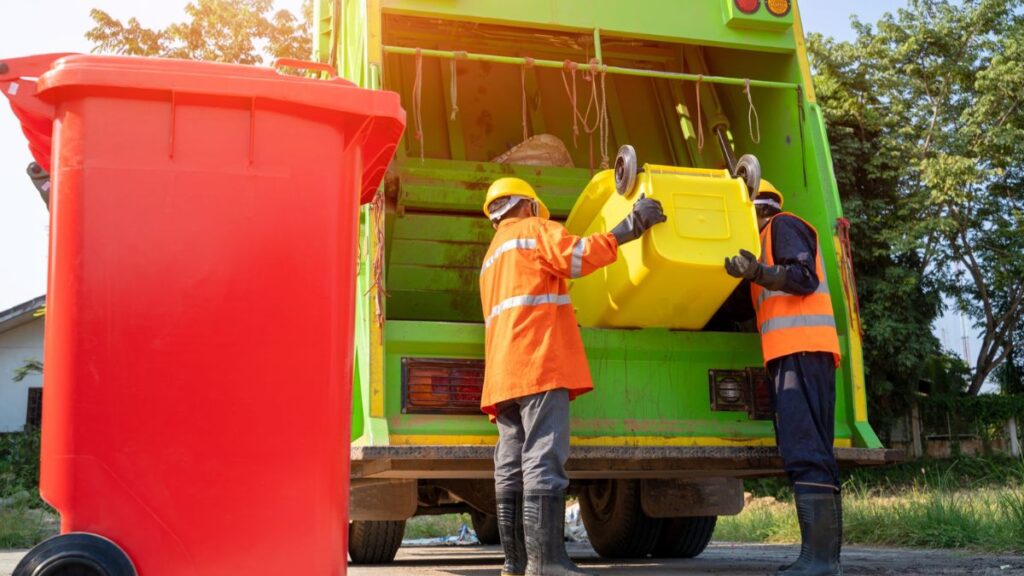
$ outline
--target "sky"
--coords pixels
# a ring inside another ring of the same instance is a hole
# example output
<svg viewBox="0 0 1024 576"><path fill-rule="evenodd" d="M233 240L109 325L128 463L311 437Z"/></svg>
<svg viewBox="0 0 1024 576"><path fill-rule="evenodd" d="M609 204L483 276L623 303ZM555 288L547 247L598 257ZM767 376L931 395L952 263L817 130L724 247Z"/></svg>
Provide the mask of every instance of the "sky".
<svg viewBox="0 0 1024 576"><path fill-rule="evenodd" d="M45 293L46 284L47 211L24 172L31 159L16 120L4 102L0 107L0 311ZM157 28L184 19L185 0L3 0L4 33L0 37L0 58L56 52L87 52L92 47L83 37L92 24L89 14L91 8L99 8L122 20L136 16L145 27ZM841 2L834 0L801 0L800 5L805 31L816 32L841 39L851 39L850 17L854 15L867 22L875 22L884 14L905 5L905 0L863 0L855 2ZM960 320L957 314L948 314L936 323L935 333L947 348L962 352L964 347ZM275 7L298 14L301 0L275 0ZM978 340L968 325L968 344L973 355L977 350Z"/></svg>

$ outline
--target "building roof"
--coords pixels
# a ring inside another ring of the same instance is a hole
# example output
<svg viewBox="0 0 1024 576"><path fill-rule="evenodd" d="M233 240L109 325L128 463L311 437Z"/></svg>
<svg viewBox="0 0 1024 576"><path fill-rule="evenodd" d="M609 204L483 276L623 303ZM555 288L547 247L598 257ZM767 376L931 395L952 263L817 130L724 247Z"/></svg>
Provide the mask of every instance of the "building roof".
<svg viewBox="0 0 1024 576"><path fill-rule="evenodd" d="M36 318L35 314L37 310L45 305L46 297L42 295L26 302L24 302L6 310L0 311L0 334L32 321Z"/></svg>

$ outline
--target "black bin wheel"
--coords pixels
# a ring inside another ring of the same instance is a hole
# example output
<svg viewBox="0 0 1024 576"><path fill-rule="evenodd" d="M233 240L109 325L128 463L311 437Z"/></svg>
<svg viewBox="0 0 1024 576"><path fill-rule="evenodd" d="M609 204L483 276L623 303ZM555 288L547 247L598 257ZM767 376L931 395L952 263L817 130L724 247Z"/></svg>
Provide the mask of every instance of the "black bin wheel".
<svg viewBox="0 0 1024 576"><path fill-rule="evenodd" d="M580 495L580 513L593 549L603 558L644 558L651 554L660 534L661 520L648 517L642 511L640 499L640 482L636 480L603 480L589 485Z"/></svg>
<svg viewBox="0 0 1024 576"><path fill-rule="evenodd" d="M758 159L754 155L748 154L744 154L737 162L733 174L733 178L740 178L744 181L751 199L756 197L760 186L761 176L761 167Z"/></svg>
<svg viewBox="0 0 1024 576"><path fill-rule="evenodd" d="M486 545L495 545L500 544L500 538L497 517L494 515L481 512L471 508L470 515L473 528L480 543Z"/></svg>
<svg viewBox="0 0 1024 576"><path fill-rule="evenodd" d="M401 544L405 527L405 521L350 521L348 550L352 565L387 564L393 561Z"/></svg>
<svg viewBox="0 0 1024 576"><path fill-rule="evenodd" d="M31 550L16 567L11 576L136 576L136 571L130 559L114 542L97 535L85 533L69 533L52 538L41 543Z"/></svg>
<svg viewBox="0 0 1024 576"><path fill-rule="evenodd" d="M653 557L664 558L693 558L702 553L711 540L717 521L717 516L666 518L662 527L662 531L653 552Z"/></svg>

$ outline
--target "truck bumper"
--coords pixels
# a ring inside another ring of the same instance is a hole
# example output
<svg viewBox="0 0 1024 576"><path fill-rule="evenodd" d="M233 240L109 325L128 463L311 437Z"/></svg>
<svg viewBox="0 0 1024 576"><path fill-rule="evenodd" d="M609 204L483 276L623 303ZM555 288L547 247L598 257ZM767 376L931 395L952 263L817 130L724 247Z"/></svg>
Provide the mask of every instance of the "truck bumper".
<svg viewBox="0 0 1024 576"><path fill-rule="evenodd" d="M566 468L571 479L646 478L679 478L724 477L749 478L779 475L783 473L782 461L775 447L644 447L572 446ZM493 446L406 446L360 446L351 448L351 478L356 479L417 479L446 478L483 479L493 477ZM903 451L890 449L836 448L835 455L842 468L880 466L901 462L905 456Z"/></svg>

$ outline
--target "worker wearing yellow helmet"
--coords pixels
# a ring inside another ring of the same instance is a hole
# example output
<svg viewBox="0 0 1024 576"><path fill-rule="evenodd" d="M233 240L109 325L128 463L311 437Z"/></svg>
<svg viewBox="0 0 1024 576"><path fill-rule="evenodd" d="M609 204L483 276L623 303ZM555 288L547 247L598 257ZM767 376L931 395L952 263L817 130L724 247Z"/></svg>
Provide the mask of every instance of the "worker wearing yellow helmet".
<svg viewBox="0 0 1024 576"><path fill-rule="evenodd" d="M480 408L498 425L499 439L495 452L495 481L498 525L505 556L502 575L586 576L567 556L563 539L565 494L569 481L564 468L569 449L569 402L594 388L566 283L615 262L619 245L638 239L648 228L667 220L658 201L642 198L635 203L629 215L609 232L582 237L572 235L560 224L550 220L550 212L529 184L518 178L500 178L490 186L482 209L497 231L482 265L479 279L485 324L485 377ZM524 519L530 530L524 532Z"/></svg>
<svg viewBox="0 0 1024 576"><path fill-rule="evenodd" d="M841 359L830 294L816 231L810 224L793 214L783 211L783 195L770 183L763 179L754 202L761 231L761 255L759 259L746 250L724 262L729 275L749 281L766 367L773 384L777 444L787 474L794 490L802 539L801 553L797 561L777 572L781 576L841 574L840 553L842 533L842 512L839 476L834 454L835 371Z"/></svg>

